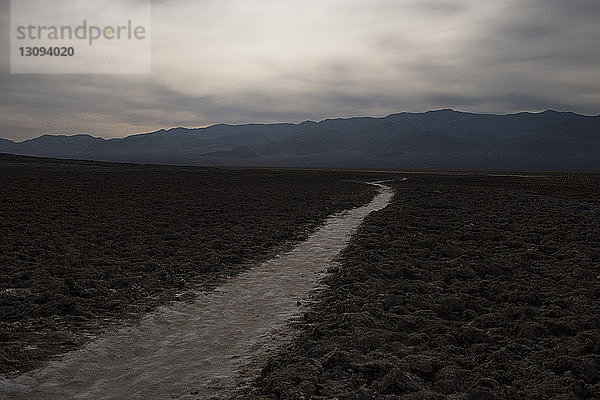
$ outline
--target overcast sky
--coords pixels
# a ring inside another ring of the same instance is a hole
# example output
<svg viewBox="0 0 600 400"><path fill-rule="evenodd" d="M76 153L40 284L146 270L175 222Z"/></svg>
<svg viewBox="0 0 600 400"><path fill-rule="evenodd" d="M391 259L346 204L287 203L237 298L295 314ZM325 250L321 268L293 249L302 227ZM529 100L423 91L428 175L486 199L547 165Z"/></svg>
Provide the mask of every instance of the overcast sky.
<svg viewBox="0 0 600 400"><path fill-rule="evenodd" d="M396 112L452 108L465 111L502 113L555 109L595 115L600 114L600 0L587 0L200 0L194 1L170 0L152 2L152 74L128 75L21 75L8 73L8 0L2 0L2 71L0 75L0 137L21 140L49 133L88 133L95 136L115 137L177 126L197 127L222 122L233 123L319 120L324 118L363 115L382 116Z"/></svg>

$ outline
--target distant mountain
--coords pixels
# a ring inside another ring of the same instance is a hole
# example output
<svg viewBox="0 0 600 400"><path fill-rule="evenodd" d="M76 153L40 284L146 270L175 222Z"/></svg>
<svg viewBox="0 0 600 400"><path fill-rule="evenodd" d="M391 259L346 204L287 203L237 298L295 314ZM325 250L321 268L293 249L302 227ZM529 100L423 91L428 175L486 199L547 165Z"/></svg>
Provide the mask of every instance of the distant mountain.
<svg viewBox="0 0 600 400"><path fill-rule="evenodd" d="M572 113L551 111L502 115L464 113L451 110L439 110L422 113L398 113L382 118L360 117L344 119L328 119L320 122L306 121L299 124L257 124L235 125L221 124L198 129L177 128L106 140L86 135L63 136L47 135L17 143L0 138L0 153L106 161L191 165L315 167L422 168L448 169L452 168L487 169L600 169L600 116L585 116Z"/></svg>

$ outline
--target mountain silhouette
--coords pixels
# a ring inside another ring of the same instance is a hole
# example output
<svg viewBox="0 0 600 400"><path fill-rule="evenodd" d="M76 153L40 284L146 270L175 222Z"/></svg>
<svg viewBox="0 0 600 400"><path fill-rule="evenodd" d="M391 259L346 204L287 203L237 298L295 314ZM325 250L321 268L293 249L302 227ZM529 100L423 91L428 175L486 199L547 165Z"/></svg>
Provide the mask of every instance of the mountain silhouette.
<svg viewBox="0 0 600 400"><path fill-rule="evenodd" d="M452 110L438 110L421 113L400 113L381 118L363 117L324 120L319 122L232 125L220 124L204 128L175 128L114 139L105 139L84 135L45 135L21 142L0 139L0 153L48 157L107 161L185 165L366 168L479 169L600 169L600 116L586 116L568 112L547 111L539 113L523 113L503 115L464 113Z"/></svg>

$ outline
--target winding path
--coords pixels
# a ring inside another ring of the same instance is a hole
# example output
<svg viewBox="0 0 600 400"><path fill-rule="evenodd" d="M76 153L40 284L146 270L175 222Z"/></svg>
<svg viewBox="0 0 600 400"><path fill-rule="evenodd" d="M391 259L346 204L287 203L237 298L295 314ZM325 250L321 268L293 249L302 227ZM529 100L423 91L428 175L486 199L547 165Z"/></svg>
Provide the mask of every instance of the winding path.
<svg viewBox="0 0 600 400"><path fill-rule="evenodd" d="M318 286L320 280L368 214L385 207L393 198L393 189L376 181L380 191L368 205L330 216L319 229L289 252L272 259L255 268L236 276L211 292L200 292L192 303L180 303L160 308L147 316L136 326L123 329L89 343L81 349L67 354L60 360L51 362L42 369L21 376L11 382L0 382L0 398L17 399L186 399L227 398L229 393L238 387L249 384L259 373L262 363L270 353L291 339L286 330L289 322L305 311L302 304Z"/></svg>

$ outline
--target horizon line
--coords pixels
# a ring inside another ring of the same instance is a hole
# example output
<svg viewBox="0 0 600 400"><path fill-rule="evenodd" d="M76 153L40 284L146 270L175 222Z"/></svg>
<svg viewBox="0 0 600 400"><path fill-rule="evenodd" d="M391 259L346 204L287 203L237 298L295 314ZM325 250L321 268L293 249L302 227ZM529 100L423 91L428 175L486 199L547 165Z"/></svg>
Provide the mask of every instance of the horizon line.
<svg viewBox="0 0 600 400"><path fill-rule="evenodd" d="M203 126L174 126L167 128L161 128L156 130L136 133L132 133L121 136L107 138L84 132L67 134L63 133L46 133L32 138L19 141L0 137L0 140L10 141L16 144L22 143L38 139L44 137L69 137L84 136L106 141L124 139L129 137L147 135L162 132L167 132L179 129L193 130L206 129L217 126L227 126L234 127L258 125L293 125L297 126L306 123L313 123L318 124L327 121L358 119L362 118L379 119L384 119L394 115L408 114L413 115L425 114L437 112L450 111L454 113L476 115L503 116L512 116L525 114L536 115L552 112L562 114L571 114L591 118L600 117L600 114L584 114L571 111L561 111L553 109L547 109L535 112L529 111L524 111L504 113L490 112L473 112L456 110L452 108L441 108L418 112L402 111L388 114L383 116L376 116L360 115L345 117L332 117L323 119L316 121L308 119L298 122L258 122L236 123L219 122Z"/></svg>

